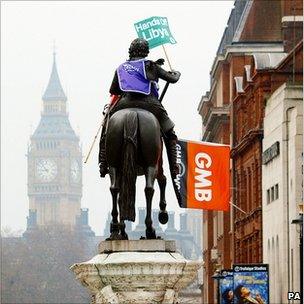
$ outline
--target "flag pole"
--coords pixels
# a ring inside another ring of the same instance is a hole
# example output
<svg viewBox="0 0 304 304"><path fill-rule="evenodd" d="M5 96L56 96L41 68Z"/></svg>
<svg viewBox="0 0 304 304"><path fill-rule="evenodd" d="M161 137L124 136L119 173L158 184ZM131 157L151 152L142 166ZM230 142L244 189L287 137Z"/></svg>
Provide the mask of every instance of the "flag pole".
<svg viewBox="0 0 304 304"><path fill-rule="evenodd" d="M167 60L169 67L171 71L173 70L168 56L164 45L162 43L162 47L165 54L165 56Z"/></svg>
<svg viewBox="0 0 304 304"><path fill-rule="evenodd" d="M103 113L103 117L97 132L92 143L87 156L85 159L84 163L88 163L87 162L92 150L95 143L98 135L104 124L104 123L108 123L108 119L109 113L114 106L115 106L118 101L120 97L121 96L115 95L111 95L109 104L106 104L104 107Z"/></svg>
<svg viewBox="0 0 304 304"><path fill-rule="evenodd" d="M171 64L167 53L164 45L162 43L162 47L166 58L170 69L171 71L173 70ZM167 82L165 86L159 99L159 100L161 103L163 99L165 94L166 94L169 84L169 82Z"/></svg>
<svg viewBox="0 0 304 304"><path fill-rule="evenodd" d="M90 148L86 158L85 159L84 163L87 163L88 160L92 150L97 138L100 131L103 125L104 121L104 118L101 123L95 136Z"/></svg>
<svg viewBox="0 0 304 304"><path fill-rule="evenodd" d="M169 84L169 82L166 82L165 86L163 90L159 99L160 104L161 103L168 88Z"/></svg>

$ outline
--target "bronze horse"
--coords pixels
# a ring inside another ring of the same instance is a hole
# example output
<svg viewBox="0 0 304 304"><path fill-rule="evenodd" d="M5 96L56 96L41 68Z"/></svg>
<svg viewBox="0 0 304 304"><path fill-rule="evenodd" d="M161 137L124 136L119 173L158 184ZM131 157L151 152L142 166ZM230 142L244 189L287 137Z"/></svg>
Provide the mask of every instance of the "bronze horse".
<svg viewBox="0 0 304 304"><path fill-rule="evenodd" d="M143 109L137 108L130 108L120 110L114 113L109 120L106 138L106 152L110 178L111 182L110 190L112 195L112 220L110 230L111 234L108 240L128 239L125 229L124 220L135 221L135 203L136 179L138 175L145 175L146 184L144 189L146 200L146 216L145 220L146 228L146 239L156 239L155 230L152 225L151 213L155 179L157 178L160 189L160 206L159 221L163 224L167 223L168 219L165 197L166 177L164 176L161 162L162 148L161 133L158 121L153 114Z"/></svg>

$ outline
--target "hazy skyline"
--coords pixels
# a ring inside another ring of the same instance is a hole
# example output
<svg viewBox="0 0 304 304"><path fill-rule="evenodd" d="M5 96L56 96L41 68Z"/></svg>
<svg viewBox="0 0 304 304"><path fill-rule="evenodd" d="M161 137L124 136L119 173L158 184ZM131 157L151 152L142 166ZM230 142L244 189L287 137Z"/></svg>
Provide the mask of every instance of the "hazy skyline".
<svg viewBox="0 0 304 304"><path fill-rule="evenodd" d="M33 2L1 1L1 204L1 227L8 226L15 230L25 229L28 212L27 181L27 145L31 136L39 122L43 94L49 80L53 58L53 44L55 39L57 64L60 79L68 99L69 118L82 143L84 157L86 156L100 123L102 110L109 97L108 90L116 67L128 57L128 48L130 43L136 36L134 23L152 16L164 16L168 18L171 31L178 44L166 46L172 67L182 73L180 81L176 84L170 86L164 100L164 105L176 126L176 132L180 138L199 140L201 136L201 119L197 111L201 96L210 88L209 72L234 2L230 1L139 1L102 1L98 2L72 1L53 2L47 1ZM89 208L90 225L97 235L102 234L107 214L111 207L111 198L109 190L109 179L100 179L97 164L98 143L96 143L88 163L83 165L83 190L82 207ZM178 207L170 180L167 193L168 210L185 211ZM151 50L149 59L166 58L159 47ZM138 185L137 196L138 206L144 206L143 188ZM153 208L158 208L158 189L153 199ZM169 174L167 169L166 174L169 181Z"/></svg>

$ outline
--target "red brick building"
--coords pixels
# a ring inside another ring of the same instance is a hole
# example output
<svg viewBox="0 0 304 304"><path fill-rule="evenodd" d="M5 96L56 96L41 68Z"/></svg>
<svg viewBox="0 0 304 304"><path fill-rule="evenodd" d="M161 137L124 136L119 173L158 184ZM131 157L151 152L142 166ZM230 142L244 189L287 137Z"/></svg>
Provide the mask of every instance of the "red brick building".
<svg viewBox="0 0 304 304"><path fill-rule="evenodd" d="M204 270L203 303L217 303L216 284L212 278L214 271L231 267L233 263L263 263L262 236L262 181L261 183L263 123L265 101L270 94L287 79L291 77L292 71L295 79L300 78L300 46L293 57L292 67L283 71L278 65L282 65L287 55L296 45L302 37L302 19L294 16L302 15L302 2L298 1L236 1L223 36L210 73L211 77L211 90L203 96L198 109L203 121L203 135L202 140L223 143L231 145L231 201L234 206L229 212L203 211L203 256L205 264ZM298 71L293 66L299 66Z"/></svg>

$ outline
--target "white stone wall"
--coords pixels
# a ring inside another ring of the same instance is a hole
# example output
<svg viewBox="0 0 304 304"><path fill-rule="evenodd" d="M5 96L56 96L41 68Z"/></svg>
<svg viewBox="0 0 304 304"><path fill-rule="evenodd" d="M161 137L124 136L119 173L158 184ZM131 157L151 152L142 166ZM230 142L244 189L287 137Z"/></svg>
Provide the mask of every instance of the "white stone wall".
<svg viewBox="0 0 304 304"><path fill-rule="evenodd" d="M303 118L302 114L303 101L302 86L295 86L284 84L275 91L267 102L265 111L264 126L263 152L278 141L280 148L280 154L268 163L262 167L263 211L263 251L264 263L268 263L270 267L270 303L287 303L287 290L299 291L299 235L297 234L295 225L290 224L292 220L298 217L298 211L297 206L302 200L302 173L301 166L303 147ZM271 190L277 184L279 188L278 199L277 197L269 203L267 196L267 190Z"/></svg>

